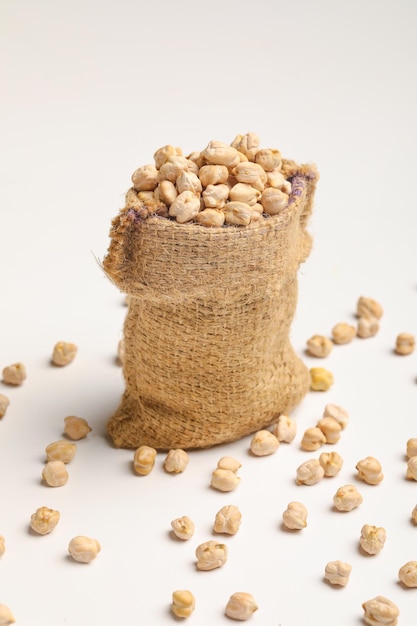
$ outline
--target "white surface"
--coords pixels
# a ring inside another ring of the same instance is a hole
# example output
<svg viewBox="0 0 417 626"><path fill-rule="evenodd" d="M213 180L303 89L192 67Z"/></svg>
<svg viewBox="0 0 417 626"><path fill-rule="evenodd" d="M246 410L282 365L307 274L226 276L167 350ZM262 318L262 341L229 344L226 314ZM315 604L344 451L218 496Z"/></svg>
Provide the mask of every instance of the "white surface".
<svg viewBox="0 0 417 626"><path fill-rule="evenodd" d="M0 601L12 608L18 625L173 624L169 606L173 589L190 588L198 603L189 624L230 623L223 613L229 594L241 590L253 593L260 607L251 623L278 626L350 626L363 624L361 603L381 593L401 607L400 626L416 624L417 590L405 590L396 581L400 565L417 557L417 529L409 520L417 499L417 483L405 480L405 443L416 435L417 356L398 357L391 352L398 332L417 333L415 153L417 96L415 77L417 4L409 0L298 1L152 2L75 0L69 2L3 0L1 8L1 124L0 253L1 296L0 367L23 360L29 375L21 389L0 388L12 401L0 425L0 529L8 548L0 563ZM335 348L326 362L304 357L308 366L324 365L333 371L336 383L328 393L310 393L294 414L298 422L297 440L268 458L251 458L248 438L231 445L192 454L188 470L176 477L163 472L161 454L151 475L142 479L131 472L132 452L113 449L105 437L105 422L117 405L124 383L114 359L125 313L123 297L103 275L96 261L106 254L110 221L120 208L134 168L150 161L156 148L169 142L188 151L203 148L211 138L226 141L250 130L260 135L263 146L278 147L286 158L316 162L321 174L310 229L314 237L313 253L301 269L299 303L291 340L301 356L309 335L329 332L337 321L353 321L357 297L364 294L382 302L385 312L378 337ZM296 466L319 453L303 453L298 446L304 429L315 424L327 402L336 402L350 410L350 423L336 447L346 462L340 475L312 487L297 487L294 482ZM87 418L94 432L79 444L66 487L53 489L40 484L45 445L62 437L63 418L71 413ZM210 538L215 512L228 502L240 506L244 520L237 536L225 539L231 552L226 566L213 572L195 572L194 549ZM230 495L214 492L208 488L212 469L224 453L241 459L241 486ZM72 563L66 555L68 541L78 533L99 538L103 551L89 567ZM366 558L358 552L358 536L364 522L386 527L388 539L379 556ZM51 536L37 537L27 531L31 513L42 504L61 510L61 521ZM331 511L332 497L339 485L353 481L364 495L364 505L347 515ZM281 530L281 514L290 500L301 500L309 509L308 527L299 534ZM356 481L355 463L368 454L378 457L386 474L382 484L374 488ZM353 565L349 586L338 591L323 582L324 565L335 558ZM52 347L60 339L78 343L79 355L69 367L55 370L48 364ZM185 513L194 519L197 531L190 542L180 543L169 537L170 520Z"/></svg>

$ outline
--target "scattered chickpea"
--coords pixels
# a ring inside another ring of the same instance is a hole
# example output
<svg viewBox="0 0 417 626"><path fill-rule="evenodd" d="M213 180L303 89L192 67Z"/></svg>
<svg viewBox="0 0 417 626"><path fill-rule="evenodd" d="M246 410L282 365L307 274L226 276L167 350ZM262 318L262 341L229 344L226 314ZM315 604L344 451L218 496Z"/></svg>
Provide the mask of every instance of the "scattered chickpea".
<svg viewBox="0 0 417 626"><path fill-rule="evenodd" d="M307 517L308 513L306 507L300 502L293 501L288 503L287 508L282 515L283 522L286 527L292 530L299 530L304 529L307 525Z"/></svg>
<svg viewBox="0 0 417 626"><path fill-rule="evenodd" d="M324 477L333 477L338 474L341 469L343 465L343 458L335 451L329 453L323 452L319 457L319 461L324 470Z"/></svg>
<svg viewBox="0 0 417 626"><path fill-rule="evenodd" d="M341 426L342 430L346 428L349 419L349 415L347 411L342 407L333 403L329 403L325 405L323 417L331 417L337 421Z"/></svg>
<svg viewBox="0 0 417 626"><path fill-rule="evenodd" d="M323 358L327 357L330 353L333 347L333 342L328 338L322 335L316 335L311 336L307 341L307 351L309 355L319 358Z"/></svg>
<svg viewBox="0 0 417 626"><path fill-rule="evenodd" d="M335 325L332 329L332 339L335 344L345 344L351 342L355 337L357 332L355 327L345 322L342 322Z"/></svg>
<svg viewBox="0 0 417 626"><path fill-rule="evenodd" d="M75 456L77 450L76 445L65 440L61 440L52 443L47 446L45 450L46 454L46 461L61 461L66 464L72 461Z"/></svg>
<svg viewBox="0 0 417 626"><path fill-rule="evenodd" d="M358 477L365 482L371 485L375 485L380 483L384 477L381 465L377 459L371 456L369 456L357 462L356 468L358 472Z"/></svg>
<svg viewBox="0 0 417 626"><path fill-rule="evenodd" d="M195 528L194 523L188 516L182 516L171 521L171 527L173 531L177 538L185 541L189 539L193 536Z"/></svg>
<svg viewBox="0 0 417 626"><path fill-rule="evenodd" d="M381 305L376 301L370 298L362 296L357 300L357 314L358 318L367 317L371 317L379 319L383 316L383 309Z"/></svg>
<svg viewBox="0 0 417 626"><path fill-rule="evenodd" d="M399 579L406 587L413 588L417 588L417 561L409 561L402 566L399 570L398 575Z"/></svg>
<svg viewBox="0 0 417 626"><path fill-rule="evenodd" d="M233 535L237 533L240 527L241 521L241 513L238 507L234 505L228 505L221 508L216 514L213 528L214 532L219 533Z"/></svg>
<svg viewBox="0 0 417 626"><path fill-rule="evenodd" d="M184 472L187 467L189 460L189 455L184 450L180 449L171 449L168 453L165 459L164 464L164 469L169 473L174 473L176 474Z"/></svg>
<svg viewBox="0 0 417 626"><path fill-rule="evenodd" d="M60 517L59 511L43 506L39 508L31 515L30 526L35 532L41 535L45 535L50 533L55 528L59 521Z"/></svg>
<svg viewBox="0 0 417 626"><path fill-rule="evenodd" d="M177 590L172 593L172 599L171 610L173 614L177 617L182 618L186 618L191 615L195 608L195 599L191 591L187 590Z"/></svg>
<svg viewBox="0 0 417 626"><path fill-rule="evenodd" d="M331 585L345 586L348 584L352 566L348 563L337 560L326 563L325 569L325 578Z"/></svg>
<svg viewBox="0 0 417 626"><path fill-rule="evenodd" d="M2 557L4 555L5 551L5 540L4 536L0 535L0 557Z"/></svg>
<svg viewBox="0 0 417 626"><path fill-rule="evenodd" d="M73 361L77 353L77 346L73 343L65 342L61 341L56 343L53 349L52 358L52 363L57 366L65 366Z"/></svg>
<svg viewBox="0 0 417 626"><path fill-rule="evenodd" d="M42 477L44 481L48 486L55 487L59 487L64 485L67 483L69 476L65 465L62 461L56 460L58 461L51 461L47 462L43 469L42 473Z"/></svg>
<svg viewBox="0 0 417 626"><path fill-rule="evenodd" d="M15 620L14 616L11 611L6 605L2 604L0 604L0 626L8 626L11 624L15 623Z"/></svg>
<svg viewBox="0 0 417 626"><path fill-rule="evenodd" d="M310 386L311 390L316 391L327 391L332 385L334 381L333 374L329 371L323 368L311 368L310 371L311 384Z"/></svg>
<svg viewBox="0 0 417 626"><path fill-rule="evenodd" d="M371 555L375 555L379 553L384 546L386 539L386 530L382 527L378 527L366 524L362 527L361 531L361 535L359 541L361 547L367 554Z"/></svg>
<svg viewBox="0 0 417 626"><path fill-rule="evenodd" d="M377 318L371 317L360 317L358 321L357 332L357 336L361 338L367 338L375 336L379 330L379 322Z"/></svg>
<svg viewBox="0 0 417 626"><path fill-rule="evenodd" d="M218 468L213 471L211 481L211 486L216 489L222 491L226 492L234 490L239 484L241 479L232 470Z"/></svg>
<svg viewBox="0 0 417 626"><path fill-rule="evenodd" d="M406 454L408 459L414 456L417 456L417 438L411 438L407 441L406 448Z"/></svg>
<svg viewBox="0 0 417 626"><path fill-rule="evenodd" d="M317 427L324 433L326 443L331 444L337 443L340 438L340 434L342 429L340 423L331 417L322 417L317 424Z"/></svg>
<svg viewBox="0 0 417 626"><path fill-rule="evenodd" d="M413 523L413 524L417 526L417 504L413 509L411 513L411 520Z"/></svg>
<svg viewBox="0 0 417 626"><path fill-rule="evenodd" d="M197 569L205 571L211 570L223 566L226 562L228 553L227 546L216 541L211 540L197 546L195 554L197 558Z"/></svg>
<svg viewBox="0 0 417 626"><path fill-rule="evenodd" d="M5 384L16 386L21 385L27 377L26 369L23 363L18 362L4 368L2 372L3 380Z"/></svg>
<svg viewBox="0 0 417 626"><path fill-rule="evenodd" d="M311 459L301 464L297 469L296 474L296 483L299 485L314 485L322 479L324 475L324 470L320 463L318 459Z"/></svg>
<svg viewBox="0 0 417 626"><path fill-rule="evenodd" d="M409 458L407 463L407 467L406 478L409 479L417 481L417 456L412 456L414 457Z"/></svg>
<svg viewBox="0 0 417 626"><path fill-rule="evenodd" d="M124 338L123 338L119 340L117 347L117 358L119 365L123 365L125 358L125 342Z"/></svg>
<svg viewBox="0 0 417 626"><path fill-rule="evenodd" d="M0 418L1 418L5 415L10 402L9 398L3 394L0 394Z"/></svg>
<svg viewBox="0 0 417 626"><path fill-rule="evenodd" d="M279 446L279 442L276 436L271 432L267 430L261 430L253 435L250 445L250 449L252 453L257 456L265 456L270 455L276 452Z"/></svg>
<svg viewBox="0 0 417 626"><path fill-rule="evenodd" d="M224 456L219 459L219 460L217 464L217 468L220 469L228 470L234 473L235 473L240 469L241 465L240 461L239 461L233 457L229 456Z"/></svg>
<svg viewBox="0 0 417 626"><path fill-rule="evenodd" d="M396 337L396 341L395 352L400 355L407 355L411 354L414 350L415 346L415 338L412 334L406 333L401 333Z"/></svg>
<svg viewBox="0 0 417 626"><path fill-rule="evenodd" d="M363 498L354 485L350 484L346 484L338 489L336 493L333 498L334 507L339 511L347 512L352 510L357 507L363 502Z"/></svg>
<svg viewBox="0 0 417 626"><path fill-rule="evenodd" d="M297 431L297 426L295 420L289 417L288 415L283 414L278 417L277 423L273 424L272 431L274 435L275 435L279 442L291 443L294 439L296 435Z"/></svg>
<svg viewBox="0 0 417 626"><path fill-rule="evenodd" d="M364 610L364 623L370 626L377 626L380 624L386 626L396 626L398 622L399 610L397 606L390 600L383 596L378 596L363 603L362 607Z"/></svg>
<svg viewBox="0 0 417 626"><path fill-rule="evenodd" d="M225 611L226 616L235 620L244 621L250 618L253 614L259 608L252 594L244 592L237 592L231 595L226 606Z"/></svg>
<svg viewBox="0 0 417 626"><path fill-rule="evenodd" d="M64 418L64 434L72 440L76 441L86 437L91 430L92 430L87 421L83 418L75 416L68 416Z"/></svg>
<svg viewBox="0 0 417 626"><path fill-rule="evenodd" d="M326 438L323 432L318 426L306 429L304 433L300 444L302 449L308 451L315 451L319 449L323 445L326 443Z"/></svg>
<svg viewBox="0 0 417 626"><path fill-rule="evenodd" d="M75 536L70 542L68 546L68 551L69 553L75 561L86 564L95 559L101 550L101 546L98 540L84 536Z"/></svg>
<svg viewBox="0 0 417 626"><path fill-rule="evenodd" d="M134 453L133 463L134 471L139 475L148 475L152 470L154 466L157 453L156 449L149 446L143 445L136 449Z"/></svg>

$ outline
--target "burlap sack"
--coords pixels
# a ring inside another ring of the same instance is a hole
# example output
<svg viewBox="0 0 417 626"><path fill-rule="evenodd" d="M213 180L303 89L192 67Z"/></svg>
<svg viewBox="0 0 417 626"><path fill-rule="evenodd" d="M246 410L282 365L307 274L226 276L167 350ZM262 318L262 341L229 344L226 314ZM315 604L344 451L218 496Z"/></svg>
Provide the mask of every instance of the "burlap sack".
<svg viewBox="0 0 417 626"><path fill-rule="evenodd" d="M287 208L279 215L265 218L249 226L210 228L193 224L181 224L159 216L142 217L138 207L126 206L113 221L109 250L102 263L105 272L121 291L129 295L129 305L124 326L125 354L123 366L125 389L120 405L108 423L108 432L117 447L135 448L145 444L159 449L200 448L235 440L271 424L282 413L297 405L310 388L309 372L290 346L289 333L297 302L297 270L309 253L312 241L306 230L318 174L315 168L284 160L283 173L292 181L292 191Z"/></svg>

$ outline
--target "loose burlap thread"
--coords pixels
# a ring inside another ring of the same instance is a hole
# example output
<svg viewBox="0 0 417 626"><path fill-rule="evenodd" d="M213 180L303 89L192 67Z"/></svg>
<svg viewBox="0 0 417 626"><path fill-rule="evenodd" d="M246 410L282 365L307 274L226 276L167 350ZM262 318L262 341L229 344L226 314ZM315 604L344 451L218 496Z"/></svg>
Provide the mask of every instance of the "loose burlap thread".
<svg viewBox="0 0 417 626"><path fill-rule="evenodd" d="M152 216L143 219L136 207L126 206L112 222L109 250L102 263L105 272L121 291L130 296L124 327L125 356L123 362L125 390L119 406L107 423L108 432L116 447L136 448L144 444L160 449L184 448L202 448L235 440L271 424L281 413L288 412L302 400L311 385L308 369L296 355L290 343L289 335L297 301L297 274L299 266L308 256L312 241L306 229L311 210L318 174L315 167L283 161L283 172L292 183L292 191L287 208L280 214L246 226L210 228L193 224L179 224L164 217Z"/></svg>

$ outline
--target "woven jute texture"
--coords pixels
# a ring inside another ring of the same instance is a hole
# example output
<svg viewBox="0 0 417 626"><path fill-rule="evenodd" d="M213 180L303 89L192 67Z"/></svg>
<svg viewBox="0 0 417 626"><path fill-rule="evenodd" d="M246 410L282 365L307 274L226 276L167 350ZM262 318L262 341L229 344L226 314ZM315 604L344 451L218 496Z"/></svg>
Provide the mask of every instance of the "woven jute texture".
<svg viewBox="0 0 417 626"><path fill-rule="evenodd" d="M110 233L110 246L102 264L105 272L121 291L129 295L129 304L124 326L125 354L123 366L125 390L118 408L106 426L115 446L130 448L147 445L163 450L175 448L202 448L238 439L271 424L281 413L289 411L302 400L311 385L308 369L293 351L289 339L290 327L296 308L298 267L310 253L311 239L306 229L318 176L315 167L284 161L283 172L292 181L292 191L287 208L279 215L265 218L248 226L210 228L193 224L181 224L157 215L143 218L137 206L126 206L113 221Z"/></svg>

